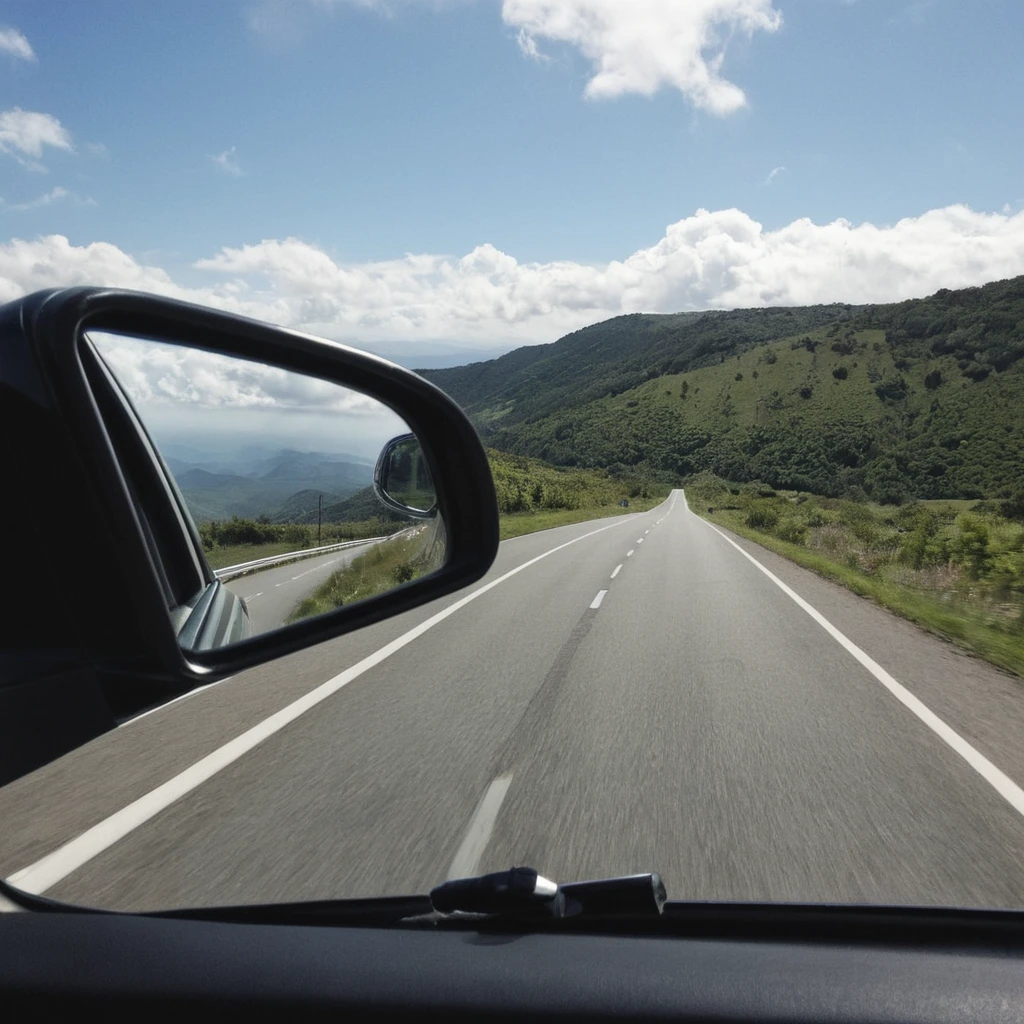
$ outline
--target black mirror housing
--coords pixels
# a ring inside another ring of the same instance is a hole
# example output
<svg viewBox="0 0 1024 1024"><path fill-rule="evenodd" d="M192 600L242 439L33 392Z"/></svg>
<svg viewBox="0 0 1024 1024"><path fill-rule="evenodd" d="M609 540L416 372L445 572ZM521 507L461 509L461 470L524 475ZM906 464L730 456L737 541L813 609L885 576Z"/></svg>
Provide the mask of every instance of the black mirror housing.
<svg viewBox="0 0 1024 1024"><path fill-rule="evenodd" d="M346 346L229 314L147 294L81 287L36 293L0 308L0 424L29 498L25 510L41 531L54 531L59 517L41 507L65 495L65 512L74 507L76 537L58 543L45 572L62 580L54 607L37 612L60 620L47 650L35 639L20 681L41 677L59 661L70 670L94 673L116 718L123 718L206 683L401 613L475 582L489 569L498 545L497 503L486 454L469 419L441 390L405 368ZM341 385L377 399L403 419L418 437L436 502L426 515L440 515L446 537L446 560L438 570L383 594L277 630L211 649L183 650L168 615L167 580L176 573L212 581L193 526L159 486L143 486L130 461L162 464L144 428L104 413L103 365L95 361L84 331L132 335L254 361ZM154 523L175 540L154 557ZM39 513L31 506L38 494Z"/></svg>

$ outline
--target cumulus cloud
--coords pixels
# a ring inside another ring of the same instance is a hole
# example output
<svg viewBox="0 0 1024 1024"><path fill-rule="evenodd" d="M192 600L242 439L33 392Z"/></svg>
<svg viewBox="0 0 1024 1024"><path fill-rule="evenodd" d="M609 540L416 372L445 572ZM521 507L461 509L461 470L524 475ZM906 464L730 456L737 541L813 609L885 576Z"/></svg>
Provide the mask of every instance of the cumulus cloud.
<svg viewBox="0 0 1024 1024"><path fill-rule="evenodd" d="M233 146L217 155L213 155L209 158L220 171L231 176L240 177L244 173L237 159L236 152L236 147Z"/></svg>
<svg viewBox="0 0 1024 1024"><path fill-rule="evenodd" d="M887 302L1024 274L1024 213L981 213L953 205L883 227L840 220L821 225L804 218L771 232L741 210L700 211L669 226L659 241L622 259L600 264L572 262L524 263L486 243L460 258L429 253L353 265L339 263L323 250L295 237L227 248L193 265L205 280L200 286L180 286L161 268L142 264L107 242L73 247L63 235L0 244L0 300L52 284L97 283L155 291L350 342L438 340L472 342L475 346L542 343L599 320L618 314L832 302Z"/></svg>
<svg viewBox="0 0 1024 1024"><path fill-rule="evenodd" d="M26 111L16 107L0 113L0 152L9 153L30 169L44 171L45 167L39 162L45 147L68 151L73 151L71 136L56 117L46 113Z"/></svg>
<svg viewBox="0 0 1024 1024"><path fill-rule="evenodd" d="M17 59L33 62L37 60L36 56L29 42L22 32L12 27L0 26L0 52Z"/></svg>
<svg viewBox="0 0 1024 1024"><path fill-rule="evenodd" d="M747 104L744 91L721 75L726 43L732 33L774 32L781 26L781 15L768 0L586 0L503 0L502 17L506 24L519 30L519 47L528 57L539 54L538 40L567 44L579 50L593 65L593 75L585 88L588 98L609 98L631 93L648 96L665 87L677 89L697 107L721 116L731 113Z"/></svg>
<svg viewBox="0 0 1024 1024"><path fill-rule="evenodd" d="M231 282L219 283L216 288L181 287L161 268L140 263L116 246L101 241L79 246L72 245L64 235L50 235L31 240L14 239L0 244L0 302L5 302L40 289L76 285L103 285L153 292L279 323L288 322L290 311L285 303L261 302L251 293L242 301L234 294L242 288Z"/></svg>

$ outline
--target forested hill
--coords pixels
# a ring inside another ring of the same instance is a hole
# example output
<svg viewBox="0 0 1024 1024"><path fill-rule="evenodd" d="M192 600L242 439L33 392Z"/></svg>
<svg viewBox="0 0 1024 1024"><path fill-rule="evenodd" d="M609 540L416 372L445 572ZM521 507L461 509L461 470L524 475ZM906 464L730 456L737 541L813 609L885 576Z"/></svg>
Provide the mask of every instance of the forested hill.
<svg viewBox="0 0 1024 1024"><path fill-rule="evenodd" d="M865 495L885 502L907 498L984 498L1024 491L1024 276L1013 279L890 305L809 307L678 315L620 317L569 335L546 350L525 349L495 361L429 374L468 408L490 445L513 453L539 457L560 465L608 467L614 474L632 466L675 478L706 469L733 480L752 480L827 494Z"/></svg>
<svg viewBox="0 0 1024 1024"><path fill-rule="evenodd" d="M509 424L625 391L654 377L716 364L721 358L760 344L849 319L860 307L825 305L793 308L774 308L668 314L634 314L617 317L573 332L552 344L522 347L493 360L452 368L418 371L446 391L481 423L499 419Z"/></svg>

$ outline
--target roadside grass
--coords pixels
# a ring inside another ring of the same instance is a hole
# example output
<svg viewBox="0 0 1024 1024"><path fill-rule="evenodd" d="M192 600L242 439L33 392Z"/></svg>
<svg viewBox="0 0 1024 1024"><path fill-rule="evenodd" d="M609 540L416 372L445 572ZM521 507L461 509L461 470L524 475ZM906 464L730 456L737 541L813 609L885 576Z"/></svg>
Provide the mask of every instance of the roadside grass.
<svg viewBox="0 0 1024 1024"><path fill-rule="evenodd" d="M424 574L428 567L424 556L425 540L419 534L412 536L402 536L373 545L370 550L354 559L351 563L334 573L308 597L299 602L286 621L290 623L332 611L336 609L389 591Z"/></svg>
<svg viewBox="0 0 1024 1024"><path fill-rule="evenodd" d="M950 501L918 502L899 507L858 504L791 492L775 492L755 484L738 486L706 476L692 480L685 490L690 508L711 521L833 581L1014 674L1024 677L1024 527L995 513L987 503Z"/></svg>
<svg viewBox="0 0 1024 1024"><path fill-rule="evenodd" d="M556 527L581 522L588 520L647 511L663 501L663 497L631 498L629 508L622 508L618 506L599 506L587 508L515 513L500 516L500 539L505 540Z"/></svg>
<svg viewBox="0 0 1024 1024"><path fill-rule="evenodd" d="M619 470L555 466L539 459L488 449L488 455L500 516L574 511L580 514L578 519L564 521L570 522L588 518L593 509L608 508L607 514L616 514L623 500L628 500L632 507L636 502L652 499L660 500L668 495L670 488L668 484L654 479L650 473L625 467Z"/></svg>
<svg viewBox="0 0 1024 1024"><path fill-rule="evenodd" d="M204 552L209 564L213 569L217 569L275 555L287 553L294 550L299 550L294 543L282 541L281 542L262 544L243 544L218 547Z"/></svg>

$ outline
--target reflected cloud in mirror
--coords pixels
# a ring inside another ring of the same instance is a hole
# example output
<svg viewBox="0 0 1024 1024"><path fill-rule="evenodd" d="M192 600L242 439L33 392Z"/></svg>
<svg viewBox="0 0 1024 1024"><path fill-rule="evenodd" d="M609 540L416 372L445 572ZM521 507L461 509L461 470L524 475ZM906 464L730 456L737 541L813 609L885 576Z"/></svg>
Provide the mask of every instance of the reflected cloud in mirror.
<svg viewBox="0 0 1024 1024"><path fill-rule="evenodd" d="M197 614L178 633L183 646L206 646L272 630L385 593L441 567L445 557L445 536L420 444L401 418L371 396L302 374L176 344L91 332L89 337L146 428L196 532L199 548L217 580L199 593L189 611L208 607L227 620L243 609L248 629L221 630L225 639L210 641L218 632L209 628L201 642Z"/></svg>

